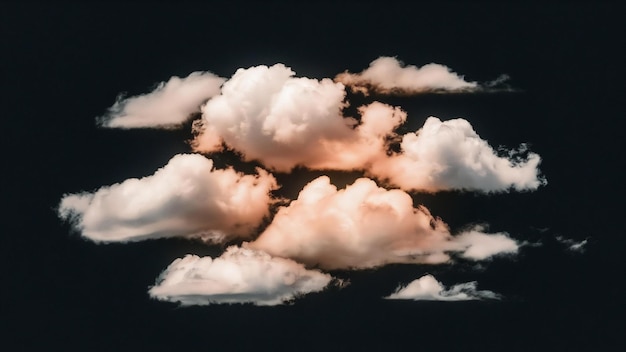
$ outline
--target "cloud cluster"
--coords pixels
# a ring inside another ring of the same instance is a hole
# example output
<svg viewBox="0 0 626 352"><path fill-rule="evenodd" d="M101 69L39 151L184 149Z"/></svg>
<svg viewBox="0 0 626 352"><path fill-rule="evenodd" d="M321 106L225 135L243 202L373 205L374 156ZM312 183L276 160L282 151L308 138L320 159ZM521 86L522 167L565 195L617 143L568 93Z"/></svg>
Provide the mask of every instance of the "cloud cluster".
<svg viewBox="0 0 626 352"><path fill-rule="evenodd" d="M450 260L449 252L455 252L468 259L481 260L497 254L517 252L518 244L504 234L484 234L480 227L453 237L442 219L434 218L424 206L414 208L410 195L398 189L388 190L377 186L375 182L366 178L357 179L354 183L341 190L331 184L329 177L321 176L305 186L296 199L286 206L280 208L271 223L256 241L244 244L249 248L262 250L274 256L290 258L309 266L327 269L349 269L374 267L390 263L442 263Z"/></svg>
<svg viewBox="0 0 626 352"><path fill-rule="evenodd" d="M195 150L203 152L218 152L224 145L241 153L246 161L257 160L272 170L288 172L299 165L310 169L365 170L370 176L387 182L402 189L433 192L452 189L475 190L486 192L505 191L511 188L518 190L533 190L546 183L537 169L541 159L537 154L528 152L524 144L500 157L493 148L475 132L469 122L461 118L443 122L431 116L420 130L400 136L394 131L408 119L406 113L399 108L376 102L358 108L361 117L359 121L352 117L343 116L342 109L346 106L344 86L327 79L319 80L299 77L289 68L281 64L270 66L258 66L239 70L223 85L221 94L208 101L202 108L202 120L196 124L197 137L194 142ZM399 139L401 151L390 155L390 143Z"/></svg>
<svg viewBox="0 0 626 352"><path fill-rule="evenodd" d="M239 70L223 85L221 94L208 101L202 108L202 121L196 127L198 134L194 144L196 150L204 152L221 151L222 144L241 152L246 161L257 160L273 170L288 172L298 165L313 169L331 169L348 170L361 168L376 157L385 147L385 137L406 119L406 114L399 109L377 102L359 109L362 116L360 125L354 118L342 116L342 109L346 106L344 86L327 78L320 80L303 77L292 77L296 74L282 63L269 67L264 65Z"/></svg>
<svg viewBox="0 0 626 352"><path fill-rule="evenodd" d="M366 94L371 90L381 93L415 94L429 92L466 92L476 90L480 85L476 82L469 82L446 66L432 63L419 67L412 65L404 66L404 64L393 57L380 57L370 63L369 67L360 73L351 73L347 71L336 76L335 81L340 82L354 90Z"/></svg>
<svg viewBox="0 0 626 352"><path fill-rule="evenodd" d="M404 287L400 286L394 293L389 296L385 297L386 299L399 300L426 300L449 301L461 301L487 299L500 299L499 295L491 291L485 290L477 290L477 282L471 282L454 285L449 289L447 289L431 275L426 275L411 282Z"/></svg>
<svg viewBox="0 0 626 352"><path fill-rule="evenodd" d="M475 91L503 83L506 76L486 85L469 82L443 65L404 66L394 58L382 57L371 63L369 68L358 74L342 73L333 80L296 77L295 72L283 64L238 69L228 81L207 72L195 72L185 78L174 77L148 94L117 101L100 123L111 128L169 128L181 125L199 111L202 118L193 122L193 150L205 153L218 153L226 149L238 152L244 161L257 161L270 170L289 174L296 166L316 170L361 171L384 185L401 189L385 189L369 178L360 178L340 190L324 175L308 183L294 200L271 213L276 200L271 193L279 187L273 175L258 167L255 175L241 174L232 168L214 169L213 161L200 154L178 154L152 176L128 180L90 192L64 195L57 210L59 217L70 222L84 237L97 242L125 242L164 237L200 238L208 242L223 243L236 239L242 245L230 247L218 258L188 256L175 260L161 275L149 292L152 297L185 305L231 303L277 305L328 286L333 277L318 270L373 268L390 263L445 263L457 258L484 260L500 254L516 254L520 245L505 233L486 233L479 226L454 235L442 220L432 216L425 206L414 206L408 191L468 190L486 192L534 190L546 182L537 169L541 159L523 144L517 149L497 152L462 118L446 121L430 116L419 130L401 135L397 130L407 121L407 114L399 108L375 101L356 107L357 116L344 116L349 106L346 84L350 89L410 94L428 91ZM397 290L389 299L463 300L499 297L490 291L477 291L473 281L446 289L429 274ZM261 226L265 220L271 221L264 230Z"/></svg>
<svg viewBox="0 0 626 352"><path fill-rule="evenodd" d="M178 302L184 305L202 305L226 303L252 303L256 305L274 305L281 304L308 293L321 291L331 282L332 277L319 271L306 269L303 265L288 259L274 258L263 252L231 246L220 257L216 258L188 255L171 263L158 279L156 285L150 288L149 293L152 297L166 301Z"/></svg>
<svg viewBox="0 0 626 352"><path fill-rule="evenodd" d="M119 98L103 117L98 118L99 122L103 127L128 129L133 128L170 128L179 126L190 118L192 114L200 111L200 106L206 101L220 92L220 87L226 80L209 72L194 72L184 78L172 77L168 82L161 82L153 92L124 99Z"/></svg>
<svg viewBox="0 0 626 352"><path fill-rule="evenodd" d="M103 187L92 193L70 194L63 197L57 212L62 219L71 220L73 224L85 237L98 242L123 242L172 236L198 237L206 240L220 242L235 237L249 237L269 213L269 205L273 202L269 192L277 188L276 180L272 175L261 169L257 169L258 175L243 175L230 168L222 170L214 169L212 160L197 154L181 154L175 156L162 168L153 175L139 179L128 179L121 183Z"/></svg>

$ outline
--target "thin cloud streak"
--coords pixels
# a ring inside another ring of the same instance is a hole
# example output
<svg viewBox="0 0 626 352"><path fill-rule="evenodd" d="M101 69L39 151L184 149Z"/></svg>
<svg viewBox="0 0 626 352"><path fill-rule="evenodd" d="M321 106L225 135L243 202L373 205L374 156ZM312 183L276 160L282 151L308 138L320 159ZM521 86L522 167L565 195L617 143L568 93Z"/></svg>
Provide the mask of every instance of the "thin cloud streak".
<svg viewBox="0 0 626 352"><path fill-rule="evenodd" d="M353 91L367 95L372 91L380 94L401 95L413 95L427 93L460 93L481 92L501 90L511 90L503 84L509 79L508 75L502 75L492 81L483 84L473 81L466 81L464 77L452 71L449 67L434 63L430 63L419 67L412 65L405 65L394 57L380 57L370 63L369 67L360 73L351 73L347 71L339 74L335 77L335 81L342 83Z"/></svg>
<svg viewBox="0 0 626 352"><path fill-rule="evenodd" d="M183 78L174 76L166 82L161 82L152 92L142 95L125 98L119 97L113 106L109 108L105 115L96 119L102 127L127 129L136 128L175 128L180 126L190 118L192 114L200 112L200 106L206 101L220 92L220 88L225 79L208 72L194 72Z"/></svg>

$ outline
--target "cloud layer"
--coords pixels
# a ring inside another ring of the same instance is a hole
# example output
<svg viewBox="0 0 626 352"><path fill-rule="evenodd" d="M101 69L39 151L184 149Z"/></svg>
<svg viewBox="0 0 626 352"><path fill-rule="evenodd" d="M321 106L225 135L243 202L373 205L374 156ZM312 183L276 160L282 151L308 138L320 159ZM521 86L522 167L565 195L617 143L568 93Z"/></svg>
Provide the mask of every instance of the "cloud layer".
<svg viewBox="0 0 626 352"><path fill-rule="evenodd" d="M477 290L477 282L471 282L454 285L449 289L447 289L431 275L426 275L413 281L404 287L399 286L396 292L385 298L396 300L426 300L449 301L461 301L487 299L500 299L499 295L491 291L483 290L481 291Z"/></svg>
<svg viewBox="0 0 626 352"><path fill-rule="evenodd" d="M258 175L243 175L230 168L222 170L214 169L212 160L197 154L181 154L175 156L162 168L153 175L139 179L129 179L121 183L103 187L92 193L70 194L64 196L58 209L59 216L71 222L85 237L98 242L122 242L172 236L195 237L218 242L235 237L247 238L269 213L269 206L272 201L269 193L278 187L274 177L262 169L257 169Z"/></svg>
<svg viewBox="0 0 626 352"><path fill-rule="evenodd" d="M404 64L393 57L380 57L370 63L369 67L360 73L345 72L337 75L335 81L340 82L354 90L367 94L370 89L382 93L388 93L415 94L429 92L465 92L475 90L479 88L478 82L469 82L446 66L432 63L419 67L412 65L404 66Z"/></svg>
<svg viewBox="0 0 626 352"><path fill-rule="evenodd" d="M333 277L315 270L306 270L303 265L288 259L274 258L263 252L231 246L219 258L201 257L190 255L177 259L162 273L157 282L149 291L150 296L160 300L178 302L184 305L202 305L228 303L252 303L256 305L278 305L308 293L322 291L331 281Z"/></svg>
<svg viewBox="0 0 626 352"><path fill-rule="evenodd" d="M450 260L449 252L454 252L472 260L481 260L497 254L517 251L517 243L504 234L484 234L477 228L454 237L441 219L433 217L425 207L413 208L411 196L400 190L389 190L378 187L374 181L366 178L359 179L344 189L338 190L326 176L321 176L305 186L297 198L288 205L279 209L273 220L256 241L244 244L249 248L262 250L274 256L290 258L309 266L327 269L369 268L391 263L442 263Z"/></svg>
<svg viewBox="0 0 626 352"><path fill-rule="evenodd" d="M128 129L133 128L169 128L176 127L188 120L193 113L199 112L202 103L220 93L220 87L226 80L209 72L194 72L184 78L172 77L168 82L161 82L153 92L124 99L118 99L114 105L110 107L106 115L97 119L103 127Z"/></svg>
<svg viewBox="0 0 626 352"><path fill-rule="evenodd" d="M400 136L394 131L407 120L407 114L400 109L378 102L359 107L360 121L342 115L342 109L346 106L344 86L327 79L319 80L299 77L289 68L281 64L270 66L258 66L239 70L223 85L221 94L208 101L202 108L202 120L195 125L197 136L194 142L195 150L203 152L219 152L224 145L241 153L246 161L257 160L272 170L288 172L299 165L310 169L363 170L371 176L406 190L433 192L452 189L475 190L486 192L506 191L512 188L519 190L533 190L545 183L538 170L540 156L527 151L525 144L503 156L499 156L492 147L475 132L469 122L461 118L443 122L435 117L428 118L420 130ZM399 153L390 153L390 143L395 140L401 141Z"/></svg>

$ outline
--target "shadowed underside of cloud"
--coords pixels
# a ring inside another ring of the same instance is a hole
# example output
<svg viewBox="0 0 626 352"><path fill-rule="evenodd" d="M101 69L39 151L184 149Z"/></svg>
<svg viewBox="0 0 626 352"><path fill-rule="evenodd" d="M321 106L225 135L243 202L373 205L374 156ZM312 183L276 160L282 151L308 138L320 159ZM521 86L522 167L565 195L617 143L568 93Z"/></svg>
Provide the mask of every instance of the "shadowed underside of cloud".
<svg viewBox="0 0 626 352"><path fill-rule="evenodd" d="M404 287L400 286L395 292L389 296L385 297L386 299L401 300L426 300L449 301L459 301L489 299L500 299L499 295L491 291L484 290L478 291L476 282L471 282L454 285L449 289L447 289L431 275L426 275L413 281Z"/></svg>
<svg viewBox="0 0 626 352"><path fill-rule="evenodd" d="M399 136L395 131L408 118L403 110L378 102L359 107L360 121L342 115L342 108L346 106L344 86L327 79L319 80L299 77L289 68L279 63L270 67L262 66L240 69L223 85L221 94L209 100L202 108L202 120L195 123L194 149L203 152L219 152L224 145L241 153L246 161L256 160L273 170L287 173L299 165L310 169L363 170L371 176L407 190L434 192L444 190L461 189L487 192L506 191L512 188L519 190L533 190L545 183L538 170L540 158L536 153L528 153L524 144L504 156L498 156L492 147L475 132L468 121L457 119L443 122L434 117L429 118L419 131ZM391 140L401 140L401 152L388 155Z"/></svg>
<svg viewBox="0 0 626 352"><path fill-rule="evenodd" d="M326 269L353 269L374 267L390 263L444 263L450 260L449 251L471 260L480 260L502 253L516 253L519 245L503 233L487 234L477 228L453 237L443 220L433 217L425 207L413 208L411 196L400 190L389 190L378 187L374 181L366 178L359 179L344 189L338 190L325 175L314 180L304 187L295 201L279 209L273 220L256 241L243 244L247 247L264 251L274 256L294 259L311 267L320 267Z"/></svg>
<svg viewBox="0 0 626 352"><path fill-rule="evenodd" d="M269 206L272 202L270 191L278 188L274 177L262 169L257 169L258 175L243 175L230 168L222 170L214 169L212 160L197 154L182 154L175 156L162 168L153 175L139 179L129 179L121 183L103 187L92 193L70 194L62 198L58 211L60 217L71 222L85 237L98 242L123 242L172 236L196 237L211 241L220 242L235 237L247 238L269 213Z"/></svg>
<svg viewBox="0 0 626 352"><path fill-rule="evenodd" d="M103 117L98 118L98 122L104 127L113 128L173 128L181 125L188 120L193 113L199 112L202 103L220 93L220 87L226 80L209 72L194 72L185 78L173 77L167 82L161 82L153 92L124 99L119 98Z"/></svg>
<svg viewBox="0 0 626 352"><path fill-rule="evenodd" d="M150 288L149 293L153 298L166 301L178 302L184 305L202 305L226 303L252 303L256 305L276 305L284 303L304 294L323 290L333 279L330 275L314 270L307 270L303 265L285 258L274 258L263 252L231 246L219 258L203 257L190 255L177 259L162 273L155 286Z"/></svg>
<svg viewBox="0 0 626 352"><path fill-rule="evenodd" d="M371 91L384 94L393 94L410 95L424 93L452 93L486 91L498 90L509 77L503 74L495 80L481 85L476 82L469 82L446 66L434 63L427 64L421 67L410 65L405 66L394 57L380 57L370 63L369 67L360 73L351 73L347 71L336 76L334 81L342 83L353 91L357 91L366 95Z"/></svg>

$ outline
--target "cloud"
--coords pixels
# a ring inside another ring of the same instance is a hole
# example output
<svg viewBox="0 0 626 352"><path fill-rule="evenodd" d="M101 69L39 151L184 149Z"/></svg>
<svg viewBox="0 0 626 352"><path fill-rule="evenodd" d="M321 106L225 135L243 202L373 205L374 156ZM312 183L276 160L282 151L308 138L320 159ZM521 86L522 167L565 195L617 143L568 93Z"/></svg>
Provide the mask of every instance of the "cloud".
<svg viewBox="0 0 626 352"><path fill-rule="evenodd" d="M173 236L196 237L218 242L236 237L249 238L265 217L269 216L269 206L273 201L269 192L277 188L276 181L272 175L261 169L257 169L258 175L243 175L230 168L222 170L214 169L212 160L197 154L181 154L173 157L168 164L150 176L139 179L128 179L121 183L103 187L92 193L68 194L62 198L58 211L59 217L70 221L83 236L97 242L123 242Z"/></svg>
<svg viewBox="0 0 626 352"><path fill-rule="evenodd" d="M302 295L323 290L333 280L330 275L314 270L306 270L303 265L288 259L274 258L263 252L231 246L219 258L203 257L190 255L177 259L162 273L157 282L149 291L151 297L165 301L179 302L183 305L196 305L244 303L252 303L256 305L278 305L294 299Z"/></svg>
<svg viewBox="0 0 626 352"><path fill-rule="evenodd" d="M461 301L487 299L500 299L499 295L491 291L483 290L481 291L477 290L477 282L471 282L454 285L449 289L447 289L431 275L426 275L413 281L404 287L399 286L396 292L385 298L396 300L427 300L450 301Z"/></svg>
<svg viewBox="0 0 626 352"><path fill-rule="evenodd" d="M286 173L299 165L310 169L365 170L369 175L405 189L431 192L454 189L477 190L487 192L503 191L513 188L517 190L533 190L545 183L537 168L541 159L537 154L528 152L525 144L503 156L498 156L486 141L482 140L466 120L458 119L443 122L434 117L429 118L419 131L401 136L394 131L408 119L406 113L399 108L376 102L358 108L361 120L342 116L342 109L346 106L344 86L327 79L319 80L299 77L289 68L281 64L270 66L258 66L239 70L223 85L221 94L208 101L202 108L203 120L194 126L197 136L193 144L195 149L202 152L219 152L224 145L241 153L246 161L257 160L270 169ZM389 156L390 141L401 140L401 152Z"/></svg>
<svg viewBox="0 0 626 352"><path fill-rule="evenodd" d="M124 99L119 98L103 117L99 117L98 121L103 127L114 128L171 128L179 126L189 119L192 114L200 111L200 105L220 92L220 87L226 80L209 72L194 72L184 78L172 77L168 82L161 82L153 92Z"/></svg>
<svg viewBox="0 0 626 352"><path fill-rule="evenodd" d="M221 94L211 99L202 107L203 119L195 128L198 134L193 145L197 151L212 152L221 150L223 144L242 153L246 161L257 160L273 170L287 172L299 165L314 169L331 169L348 170L362 168L385 148L385 137L406 120L406 114L399 109L378 102L358 108L362 116L360 125L354 118L347 118L342 115L342 109L346 106L344 86L327 78L320 80L294 76L295 72L282 64L270 66L258 66L239 70L223 85Z"/></svg>
<svg viewBox="0 0 626 352"><path fill-rule="evenodd" d="M528 151L526 145L522 144L518 149L508 151L508 155L499 156L493 148L476 133L469 122L460 118L446 121L442 121L435 117L429 117L421 129L414 133L408 133L403 136L400 144L401 152L386 158L381 158L368 169L369 175L387 181L392 185L408 190L428 191L432 192L455 189L489 192L504 191L512 188L518 191L527 190L534 190L548 182L539 175L538 166L541 160L539 155Z"/></svg>
<svg viewBox="0 0 626 352"><path fill-rule="evenodd" d="M557 236L556 239L559 242L567 246L568 250L574 252L582 253L586 250L586 246L588 242L588 240L586 239L578 242L572 239L568 239L562 236Z"/></svg>
<svg viewBox="0 0 626 352"><path fill-rule="evenodd" d="M380 57L370 63L369 67L360 73L345 72L337 75L334 80L340 82L354 90L362 92L366 94L371 90L386 94L392 93L409 94L416 94L428 92L465 92L477 90L481 86L476 82L469 82L446 66L433 63L427 64L419 68L413 65L404 66L404 64L393 57Z"/></svg>
<svg viewBox="0 0 626 352"><path fill-rule="evenodd" d="M391 263L444 263L450 260L449 252L455 252L470 259L479 260L504 252L515 252L517 243L503 234L487 235L476 229L453 237L446 224L440 219L433 217L424 206L414 208L411 197L399 189L389 190L378 187L374 181L362 177L340 191L323 175L305 186L296 200L280 208L271 223L255 242L243 243L246 247L265 251L273 256L291 258L308 266L329 269L369 268Z"/></svg>
<svg viewBox="0 0 626 352"><path fill-rule="evenodd" d="M461 245L466 246L461 256L464 258L472 260L483 260L498 254L514 254L518 252L519 244L504 233L497 233L488 235L483 232L484 228L477 226L468 231L465 231L455 237L455 241Z"/></svg>

